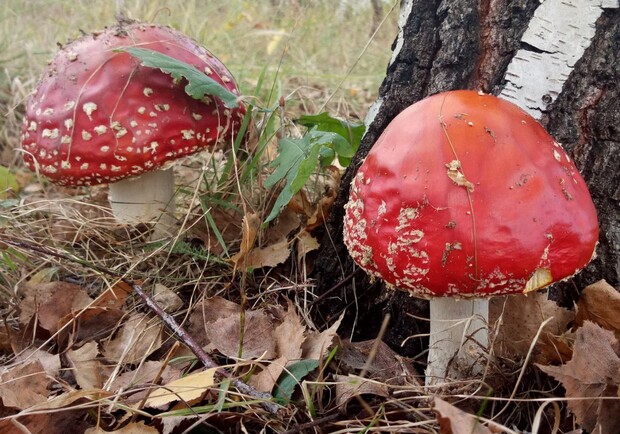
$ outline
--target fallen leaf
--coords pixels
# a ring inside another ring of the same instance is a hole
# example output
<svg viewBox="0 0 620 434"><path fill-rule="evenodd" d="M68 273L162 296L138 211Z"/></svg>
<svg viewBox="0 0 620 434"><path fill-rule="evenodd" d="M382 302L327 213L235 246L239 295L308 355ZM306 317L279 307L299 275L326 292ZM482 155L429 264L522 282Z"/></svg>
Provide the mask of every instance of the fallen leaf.
<svg viewBox="0 0 620 434"><path fill-rule="evenodd" d="M320 245L316 238L313 237L308 231L304 230L298 234L296 238L297 242L297 260L299 264L302 261L308 253L319 249Z"/></svg>
<svg viewBox="0 0 620 434"><path fill-rule="evenodd" d="M76 312L71 313L62 318L59 325L60 327L56 340L61 349L69 349L80 346L85 342L94 341L98 341L108 337L115 329L117 325L125 315L123 310L115 308L95 307L89 307Z"/></svg>
<svg viewBox="0 0 620 434"><path fill-rule="evenodd" d="M235 209L231 208L227 209L215 205L209 207L208 211L209 217L219 233L225 245L228 246L239 238L243 226L241 214ZM213 254L218 255L224 253L224 247L222 246L214 228L210 224L204 214L200 211L200 215L187 225L192 229L189 229L188 236L192 239L197 239L201 241L205 249Z"/></svg>
<svg viewBox="0 0 620 434"><path fill-rule="evenodd" d="M276 352L275 340L273 336L274 330L274 326L271 319L264 311L257 310L255 311L247 311L245 315L245 323L242 347L241 358L248 359L257 358L262 356L266 359L274 359ZM219 318L212 322L210 322L206 328L206 334L211 346L226 356L235 358L239 357L240 335L240 315L233 315L231 316Z"/></svg>
<svg viewBox="0 0 620 434"><path fill-rule="evenodd" d="M614 332L616 337L620 337L620 315L617 314L620 312L620 294L614 287L610 285L604 280L600 280L597 282L588 286L583 290L577 303L577 314L575 320L575 324L578 328L583 325L585 321L591 321L606 329Z"/></svg>
<svg viewBox="0 0 620 434"><path fill-rule="evenodd" d="M133 288L123 281L119 281L113 286L109 287L98 296L92 303L91 307L96 307L112 309L112 308L121 309L124 305L126 300L133 291Z"/></svg>
<svg viewBox="0 0 620 434"><path fill-rule="evenodd" d="M274 267L286 261L290 255L290 249L289 242L285 239L265 247L252 249L252 250L247 256L245 263L245 267L255 268Z"/></svg>
<svg viewBox="0 0 620 434"><path fill-rule="evenodd" d="M65 409L61 412L53 412L26 414L22 415L18 414L0 421L0 434L33 433L60 434L84 432L91 423L87 418L88 409L84 408L77 409Z"/></svg>
<svg viewBox="0 0 620 434"><path fill-rule="evenodd" d="M575 416L577 422L581 427L590 432L610 432L595 430L599 418L604 415L607 419L611 413L608 406L617 406L616 400L598 399L604 397L618 397L618 387L620 383L620 345L612 331L606 330L589 321L585 321L582 327L577 330L572 359L561 367L538 365L541 370L561 382L566 391L567 403L568 407Z"/></svg>
<svg viewBox="0 0 620 434"><path fill-rule="evenodd" d="M24 286L23 291L26 295L20 304L20 324L27 324L30 320L32 316L36 314L40 326L54 335L58 331L60 319L66 315L79 310L89 305L92 301L83 288L78 285L66 282L57 281L48 283L28 284Z"/></svg>
<svg viewBox="0 0 620 434"><path fill-rule="evenodd" d="M183 305L182 299L173 291L168 288L164 285L160 284L155 284L154 289L153 299L165 312L169 313L173 313L180 309Z"/></svg>
<svg viewBox="0 0 620 434"><path fill-rule="evenodd" d="M125 321L125 322L112 340L104 344L103 354L108 359L115 362L128 363L135 363L140 361L156 350L161 346L161 333L162 327L158 318L149 318L146 314L135 313Z"/></svg>
<svg viewBox="0 0 620 434"><path fill-rule="evenodd" d="M343 406L350 400L356 396L367 394L379 396L385 398L389 397L388 386L384 383L350 374L346 376L340 375L335 375L335 380L337 381L335 390L336 404L339 408Z"/></svg>
<svg viewBox="0 0 620 434"><path fill-rule="evenodd" d="M111 385L107 388L111 391L116 392L122 391L125 394L131 395L124 401L129 404L140 402L146 395L150 393L158 376L160 384L166 384L181 378L182 372L178 369L168 364L162 371L162 361L147 361L147 362L139 364L137 368L133 370L124 372L115 378Z"/></svg>
<svg viewBox="0 0 620 434"><path fill-rule="evenodd" d="M337 331L344 317L344 313L327 329L322 332L309 332L306 334L306 338L302 346L302 357L305 359L321 360L326 353L331 347L334 339L337 335Z"/></svg>
<svg viewBox="0 0 620 434"><path fill-rule="evenodd" d="M302 353L302 345L305 339L305 328L301 322L294 305L289 300L288 305L288 309L281 324L276 327L273 333L274 340L275 338L277 359L269 364L260 372L251 378L251 384L261 391L270 392L273 388L287 365L292 361L300 360Z"/></svg>
<svg viewBox="0 0 620 434"><path fill-rule="evenodd" d="M215 374L218 368L212 368L201 372L193 373L168 383L166 385L154 390L146 401L145 406L153 408L161 408L172 402L178 401L182 401L190 403L201 398L215 383Z"/></svg>
<svg viewBox="0 0 620 434"><path fill-rule="evenodd" d="M418 384L410 361L394 352L388 345L381 341L377 345L375 354L370 363L368 362L371 356L372 350L376 342L375 340L364 341L352 343L348 341L342 341L338 344L341 349L338 356L343 368L351 371L360 372L365 369L367 373L366 377L384 383L393 385Z"/></svg>
<svg viewBox="0 0 620 434"><path fill-rule="evenodd" d="M190 316L189 322L188 331L197 341L203 347L209 344L209 340L207 336L208 331L211 327L210 324L221 318L234 317L239 318L241 311L241 306L220 296L206 298L196 304Z"/></svg>
<svg viewBox="0 0 620 434"><path fill-rule="evenodd" d="M554 318L545 325L541 338L536 344L535 355L545 352L549 353L553 351L553 346L556 340L554 336L560 336L567 331L568 325L574 318L574 313L557 305L554 301L548 300L546 292L535 292L525 296L519 295L491 298L489 306L489 324L495 324L496 336L493 346L494 354L500 357L513 359L518 358L525 358L535 337L539 330L542 323L549 318ZM543 346L552 346L544 349Z"/></svg>
<svg viewBox="0 0 620 434"><path fill-rule="evenodd" d="M101 362L97 359L98 353L98 347L96 342L88 342L80 348L76 350L70 350L66 353L68 361L70 362L73 373L77 383L83 390L99 389L103 386L104 372L104 368Z"/></svg>
<svg viewBox="0 0 620 434"><path fill-rule="evenodd" d="M437 397L434 397L432 407L436 414L438 422L440 426L440 434L488 434L499 433L502 431L492 431L481 423L476 416L467 413L461 410L449 403Z"/></svg>
<svg viewBox="0 0 620 434"><path fill-rule="evenodd" d="M48 377L41 363L37 359L27 363L20 363L10 368L5 369L0 376L0 396L3 406L15 408L22 410L37 404L46 402L48 395L48 387L52 382L51 377Z"/></svg>

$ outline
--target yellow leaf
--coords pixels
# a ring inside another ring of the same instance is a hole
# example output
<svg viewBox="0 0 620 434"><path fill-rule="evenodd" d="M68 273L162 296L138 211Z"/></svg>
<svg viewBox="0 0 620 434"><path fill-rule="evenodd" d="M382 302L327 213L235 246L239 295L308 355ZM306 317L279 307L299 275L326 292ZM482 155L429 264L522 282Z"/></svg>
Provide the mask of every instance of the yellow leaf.
<svg viewBox="0 0 620 434"><path fill-rule="evenodd" d="M158 408L175 401L192 401L199 398L205 393L207 389L215 384L215 378L216 368L211 368L204 371L194 373L173 381L164 386L159 388L152 392L145 405L148 407Z"/></svg>

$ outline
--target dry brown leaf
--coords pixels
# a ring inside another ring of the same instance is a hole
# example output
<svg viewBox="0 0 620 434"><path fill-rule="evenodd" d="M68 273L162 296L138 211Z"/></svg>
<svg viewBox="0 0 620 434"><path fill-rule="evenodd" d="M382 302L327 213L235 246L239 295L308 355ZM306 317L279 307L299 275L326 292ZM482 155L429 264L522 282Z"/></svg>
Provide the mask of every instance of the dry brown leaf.
<svg viewBox="0 0 620 434"><path fill-rule="evenodd" d="M251 378L251 383L259 390L267 392L271 391L275 385L280 375L288 363L300 359L302 354L302 346L305 339L305 328L302 323L292 302L288 301L288 309L281 324L276 327L273 334L276 342L276 353L278 358L266 366L262 371Z"/></svg>
<svg viewBox="0 0 620 434"><path fill-rule="evenodd" d="M84 342L97 341L106 338L114 331L116 326L126 314L120 309L114 308L94 307L90 307L76 312L71 313L62 318L60 322L60 330L56 339L61 349L66 349L81 346Z"/></svg>
<svg viewBox="0 0 620 434"><path fill-rule="evenodd" d="M38 348L28 348L16 355L15 361L20 363L28 363L35 359L40 362L46 374L51 378L55 378L60 374L61 364L60 358L58 354L52 354ZM18 363L15 364L16 367Z"/></svg>
<svg viewBox="0 0 620 434"><path fill-rule="evenodd" d="M269 316L264 311L258 310L256 311L247 311L245 315L245 323L241 358L248 359L263 357L267 359L274 359L276 352L275 340L273 336L274 326ZM220 318L207 324L206 329L206 334L211 346L226 356L235 358L239 356L240 328L240 315L234 315Z"/></svg>
<svg viewBox="0 0 620 434"><path fill-rule="evenodd" d="M416 374L411 366L411 362L393 351L388 345L381 341L376 345L376 353L369 364L368 361L372 355L372 349L376 342L375 340L370 340L366 341L352 343L348 341L341 341L339 345L341 349L339 356L343 369L347 369L353 371L359 371L366 370L367 374L366 377L388 384L396 385L411 384L417 384Z"/></svg>
<svg viewBox="0 0 620 434"><path fill-rule="evenodd" d="M27 363L20 363L13 367L6 369L0 376L0 396L3 406L15 408L22 410L37 404L47 402L48 388L52 381L47 375L41 363L37 359Z"/></svg>
<svg viewBox="0 0 620 434"><path fill-rule="evenodd" d="M125 321L115 337L104 345L103 354L108 359L115 362L130 363L134 363L138 362L156 350L161 346L161 332L162 328L159 319L155 318L149 318L146 314L135 313Z"/></svg>
<svg viewBox="0 0 620 434"><path fill-rule="evenodd" d="M161 408L175 401L182 401L190 403L201 398L215 383L215 374L218 368L212 368L204 371L193 373L168 383L160 388L154 390L146 401L145 406L152 408Z"/></svg>
<svg viewBox="0 0 620 434"><path fill-rule="evenodd" d="M125 403L131 404L139 402L153 389L153 385L158 376L160 384L166 384L175 380L181 377L182 373L179 369L168 365L162 370L162 361L148 361L141 364L134 370L124 372L115 378L111 385L107 388L111 391L116 392L122 391L125 394L131 395L125 399Z"/></svg>
<svg viewBox="0 0 620 434"><path fill-rule="evenodd" d="M284 208L279 215L275 224L267 228L266 233L266 244L268 245L280 242L287 239L288 236L293 232L299 229L301 225L301 221L298 214L288 208Z"/></svg>
<svg viewBox="0 0 620 434"><path fill-rule="evenodd" d="M476 417L461 410L447 402L435 396L432 407L436 414L438 422L440 426L440 434L489 434L498 433L502 431L492 431L481 423Z"/></svg>
<svg viewBox="0 0 620 434"><path fill-rule="evenodd" d="M39 323L41 327L53 334L58 331L60 319L66 315L79 310L89 305L92 301L83 288L77 285L66 282L49 282L51 283L28 284L24 286L23 290L26 296L20 304L20 324L27 324L32 316L36 314Z"/></svg>
<svg viewBox="0 0 620 434"><path fill-rule="evenodd" d="M97 360L98 352L98 347L96 342L89 342L77 350L70 350L66 353L67 358L73 369L74 376L81 389L85 390L98 389L103 386L104 368L101 362Z"/></svg>
<svg viewBox="0 0 620 434"><path fill-rule="evenodd" d="M265 247L252 249L250 253L247 256L245 263L245 267L255 268L270 267L274 267L286 261L289 257L291 252L290 251L289 242L285 239Z"/></svg>
<svg viewBox="0 0 620 434"><path fill-rule="evenodd" d="M242 216L236 209L224 209L217 206L209 208L209 213L222 238L227 246L237 240L242 231ZM223 247L220 243L214 231L206 220L204 216L201 215L188 224L190 228L188 235L191 238L200 240L203 244L204 248L210 252L217 255L224 253Z"/></svg>
<svg viewBox="0 0 620 434"><path fill-rule="evenodd" d="M344 316L344 312L333 325L322 332L311 332L307 333L306 338L302 346L302 358L304 359L321 360L332 345L334 337L337 337L337 331L341 323Z"/></svg>
<svg viewBox="0 0 620 434"><path fill-rule="evenodd" d="M335 380L337 381L335 390L336 404L339 408L344 405L350 400L356 396L360 396L364 394L374 395L386 398L389 396L388 386L384 383L349 374L348 376L339 375L335 375Z"/></svg>
<svg viewBox="0 0 620 434"><path fill-rule="evenodd" d="M151 433L153 434L157 434L160 432L155 428L147 425L142 421L135 423L130 423L122 428L116 430L110 431L106 431L100 428L94 427L88 428L83 434L147 434Z"/></svg>
<svg viewBox="0 0 620 434"><path fill-rule="evenodd" d="M555 341L553 337L562 335L567 329L569 323L574 319L574 313L557 305L553 300L548 300L546 292L537 292L525 296L519 295L491 298L489 308L489 324L495 324L496 336L493 347L496 356L508 358L524 358L527 354L534 339L543 321L549 318L553 318L544 328L543 333L544 339L540 339L535 348L535 355L542 351L551 352ZM541 345L551 346L551 348L541 348Z"/></svg>
<svg viewBox="0 0 620 434"><path fill-rule="evenodd" d="M210 324L220 318L234 317L239 318L241 311L241 306L220 296L204 299L199 303L197 303L190 317L188 331L198 342L202 347L206 346L209 342L206 331L210 328Z"/></svg>
<svg viewBox="0 0 620 434"><path fill-rule="evenodd" d="M55 434L80 433L85 431L92 423L86 416L88 410L84 408L79 409L66 409L61 412L51 412L32 414L16 415L0 421L0 434L36 433Z"/></svg>
<svg viewBox="0 0 620 434"><path fill-rule="evenodd" d="M155 284L154 289L153 299L165 312L169 313L173 313L180 309L183 305L182 299L173 291L168 288L164 285L160 284Z"/></svg>
<svg viewBox="0 0 620 434"><path fill-rule="evenodd" d="M127 298L133 292L133 288L123 281L119 281L113 286L108 288L99 295L92 303L91 307L110 308L121 309L124 305Z"/></svg>
<svg viewBox="0 0 620 434"><path fill-rule="evenodd" d="M313 237L310 233L305 230L297 234L297 260L299 264L306 255L312 251L319 249L320 245L317 239Z"/></svg>
<svg viewBox="0 0 620 434"><path fill-rule="evenodd" d="M575 325L579 327L586 321L591 321L606 329L614 332L618 338L620 335L620 304L620 293L613 287L604 280L599 281L586 287L580 295L577 305L577 314L575 320Z"/></svg>
<svg viewBox="0 0 620 434"><path fill-rule="evenodd" d="M572 359L562 366L539 366L541 370L559 380L566 390L567 404L581 427L590 432L609 432L609 431L595 431L599 418L607 420L617 405L617 400L602 400L596 398L607 397L618 397L618 387L620 383L620 345L612 331L606 330L589 321L585 321L582 327L577 330Z"/></svg>

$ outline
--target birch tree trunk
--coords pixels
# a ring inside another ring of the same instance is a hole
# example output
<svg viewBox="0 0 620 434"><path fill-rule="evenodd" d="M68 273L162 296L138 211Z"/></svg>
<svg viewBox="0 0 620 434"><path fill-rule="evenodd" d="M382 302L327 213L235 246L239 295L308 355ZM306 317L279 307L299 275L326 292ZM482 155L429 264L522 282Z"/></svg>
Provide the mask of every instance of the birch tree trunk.
<svg viewBox="0 0 620 434"><path fill-rule="evenodd" d="M392 46L393 54L377 100L369 112L366 122L368 128L357 155L344 176L341 191L332 211L316 268L317 294L322 297L315 311L328 323L346 308L352 333L360 337L375 337L384 313L392 313L392 323L384 339L392 346L399 347L405 341L402 353L416 355L425 344L419 340L405 340L410 336L426 331L428 325L412 318L416 316L428 317L427 303L410 297L402 292L387 292L379 282L369 282L362 273L357 273L343 285L334 285L350 276L354 268L342 241L343 207L348 198L350 182L367 153L388 123L407 106L431 94L454 89L476 89L511 99L541 121L553 137L565 147L586 179L599 214L601 231L597 258L578 276L551 289L552 298L570 306L582 287L602 278L620 290L620 67L620 10L617 0L402 0L398 34Z"/></svg>

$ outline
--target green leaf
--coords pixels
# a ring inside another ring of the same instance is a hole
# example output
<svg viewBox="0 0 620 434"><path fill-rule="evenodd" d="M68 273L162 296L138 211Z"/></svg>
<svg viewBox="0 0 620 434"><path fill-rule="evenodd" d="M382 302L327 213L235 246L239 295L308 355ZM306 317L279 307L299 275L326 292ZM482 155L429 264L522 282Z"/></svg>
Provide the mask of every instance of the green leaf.
<svg viewBox="0 0 620 434"><path fill-rule="evenodd" d="M7 199L9 190L15 193L19 192L19 185L16 178L14 174L9 171L9 169L3 166L0 166L0 199Z"/></svg>
<svg viewBox="0 0 620 434"><path fill-rule="evenodd" d="M185 88L186 93L195 99L199 100L203 99L206 95L211 95L220 98L228 108L234 108L238 107L237 95L231 92L216 81L212 79L195 67L184 62L156 51L147 49L132 47L126 47L116 51L124 51L140 60L142 64L148 67L157 68L166 73L171 74L175 81L179 81L184 77L188 82Z"/></svg>
<svg viewBox="0 0 620 434"><path fill-rule="evenodd" d="M280 193L269 215L266 219L264 225L277 217L281 210L304 185L316 168L322 144L315 140L311 140L311 136L307 135L300 139L283 138L279 140L278 155L271 163L270 166L275 168L274 172L265 180L265 187L270 188L281 181L286 180L286 184Z"/></svg>
<svg viewBox="0 0 620 434"><path fill-rule="evenodd" d="M320 131L331 132L338 134L347 140L353 147L354 151L356 151L358 147L365 130L364 124L360 122L349 122L333 117L326 112L315 115L305 115L300 117L296 122L310 129L315 128Z"/></svg>
<svg viewBox="0 0 620 434"><path fill-rule="evenodd" d="M274 389L274 398L286 401L290 401L296 385L307 375L319 366L319 360L307 359L296 362L287 367L285 371L279 377Z"/></svg>

